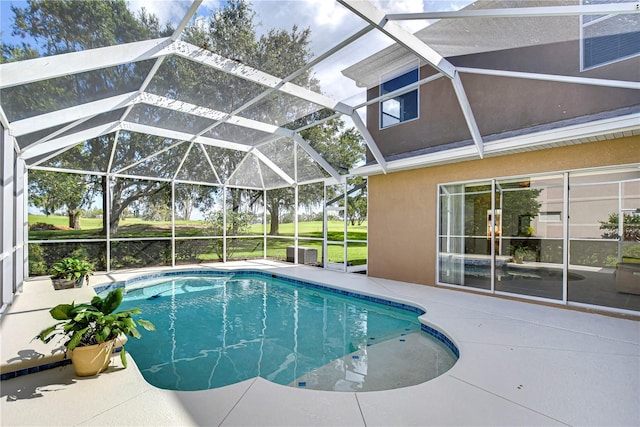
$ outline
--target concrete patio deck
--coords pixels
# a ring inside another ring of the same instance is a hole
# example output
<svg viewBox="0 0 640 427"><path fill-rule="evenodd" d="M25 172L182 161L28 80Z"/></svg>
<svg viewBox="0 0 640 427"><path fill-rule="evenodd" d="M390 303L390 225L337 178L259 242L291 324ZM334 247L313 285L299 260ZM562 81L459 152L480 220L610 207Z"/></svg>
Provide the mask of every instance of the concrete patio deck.
<svg viewBox="0 0 640 427"><path fill-rule="evenodd" d="M76 378L71 365L1 381L0 422L4 426L69 425L140 425L291 426L528 425L640 426L640 321L437 288L267 261L248 262L196 266L192 268L237 268L268 269L280 274L421 305L426 309L425 320L448 334L460 349L460 358L453 368L433 380L414 386L380 392L332 392L305 390L278 385L259 378L212 390L187 392L161 390L147 384L131 359L127 369L122 369L116 359L107 372L93 378ZM60 302L90 297L92 292L89 288L54 292L48 280L29 280L0 324L0 332L3 372L14 368L10 364L39 364L52 349L30 339L51 322L47 309ZM92 286L164 269L151 269L95 275L91 280Z"/></svg>

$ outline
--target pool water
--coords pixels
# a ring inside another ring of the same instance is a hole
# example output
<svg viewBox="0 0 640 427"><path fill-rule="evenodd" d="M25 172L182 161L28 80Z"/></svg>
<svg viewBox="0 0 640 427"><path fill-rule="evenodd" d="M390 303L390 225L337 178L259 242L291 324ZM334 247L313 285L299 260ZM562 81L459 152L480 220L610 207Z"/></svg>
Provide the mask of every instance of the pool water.
<svg viewBox="0 0 640 427"><path fill-rule="evenodd" d="M141 318L152 321L157 329L153 332L142 331L142 340L130 339L126 346L147 381L156 387L175 390L200 390L221 387L259 376L278 384L329 390L354 389L366 390L392 388L425 381L446 371L454 364L457 358L443 343L422 331L415 312L357 299L261 275L222 276L214 275L210 277L199 275L158 278L148 282L135 282L136 289L128 289L121 308L139 307L142 311ZM385 360L399 355L404 358L398 367L387 369ZM419 364L429 364L433 366L408 366L410 353L420 352ZM377 375L369 369L374 363L379 366ZM403 375L409 379L397 383Z"/></svg>

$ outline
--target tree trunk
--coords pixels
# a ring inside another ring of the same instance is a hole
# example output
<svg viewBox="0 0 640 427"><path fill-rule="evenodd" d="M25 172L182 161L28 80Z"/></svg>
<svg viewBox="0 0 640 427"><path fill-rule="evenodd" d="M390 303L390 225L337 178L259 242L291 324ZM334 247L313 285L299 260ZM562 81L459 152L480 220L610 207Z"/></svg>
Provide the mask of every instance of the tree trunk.
<svg viewBox="0 0 640 427"><path fill-rule="evenodd" d="M231 211L235 213L239 213L240 207L241 197L241 193L238 191L231 191ZM228 234L234 236L238 234L238 225L236 221L233 221L230 229L228 222L227 225ZM228 217L226 221L229 221Z"/></svg>
<svg viewBox="0 0 640 427"><path fill-rule="evenodd" d="M80 210L69 209L68 212L68 219L69 227L76 230L80 230L81 228L80 220L81 212Z"/></svg>
<svg viewBox="0 0 640 427"><path fill-rule="evenodd" d="M120 217L125 207L118 202L114 202L110 214L110 220L109 224L110 230L110 234L112 235L116 234L118 230Z"/></svg>
<svg viewBox="0 0 640 427"><path fill-rule="evenodd" d="M278 235L279 225L279 205L276 203L272 203L270 209L269 208L271 218L270 227L269 233L267 234L274 236Z"/></svg>
<svg viewBox="0 0 640 427"><path fill-rule="evenodd" d="M101 176L102 202L102 229L101 233L106 235L107 225L107 213L109 208L109 204L107 198L107 176Z"/></svg>
<svg viewBox="0 0 640 427"><path fill-rule="evenodd" d="M184 200L183 217L183 219L187 221L190 220L193 208L193 202L191 198L189 197L188 199Z"/></svg>

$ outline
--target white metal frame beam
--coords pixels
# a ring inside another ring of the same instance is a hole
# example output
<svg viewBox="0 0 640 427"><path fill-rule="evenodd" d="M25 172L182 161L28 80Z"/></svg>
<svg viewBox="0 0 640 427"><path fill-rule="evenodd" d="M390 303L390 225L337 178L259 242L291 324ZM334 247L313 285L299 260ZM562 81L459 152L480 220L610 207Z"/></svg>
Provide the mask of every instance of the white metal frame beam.
<svg viewBox="0 0 640 427"><path fill-rule="evenodd" d="M173 99L149 93L144 93L139 96L138 100L139 102L162 108L193 115L213 120L220 120L228 114L219 111Z"/></svg>
<svg viewBox="0 0 640 427"><path fill-rule="evenodd" d="M640 89L640 82L592 78L558 75L536 73L509 71L504 70L486 69L463 67L458 67L458 72L463 73L507 77L567 83L610 87L614 88L633 89L637 90Z"/></svg>
<svg viewBox="0 0 640 427"><path fill-rule="evenodd" d="M155 151L147 156L141 159L127 165L119 169L112 172L112 173L117 174L121 174L121 173L147 161L152 159L160 154L164 153L183 144L189 144L188 142L182 141L178 141L157 151Z"/></svg>
<svg viewBox="0 0 640 427"><path fill-rule="evenodd" d="M124 94L63 109L17 121L12 123L12 133L16 137L56 126L61 124L74 122L83 119L92 117L96 115L128 106L137 103L138 92L130 92Z"/></svg>
<svg viewBox="0 0 640 427"><path fill-rule="evenodd" d="M222 185L222 181L210 157L201 143L196 144L205 158L208 164L213 172L217 182Z"/></svg>
<svg viewBox="0 0 640 427"><path fill-rule="evenodd" d="M48 153L52 153L77 144L81 141L90 139L113 132L119 127L119 123L115 122L101 125L72 134L67 135L59 138L50 140L46 142L22 151L21 156L26 160L47 154Z"/></svg>
<svg viewBox="0 0 640 427"><path fill-rule="evenodd" d="M140 101L161 107L189 113L203 117L213 119L218 119L224 116L229 116L224 113L214 110L179 101L173 100L159 96L145 93L138 98ZM293 138L294 131L273 125L237 116L231 116L225 121L227 123L272 134L276 137L283 136ZM264 162L290 184L293 182L290 177L274 164L269 161ZM314 160L321 157L312 147L308 146L307 152L312 151ZM199 135L194 136L188 141L197 141L201 138L207 138L202 136L202 131ZM251 150L253 146L245 146L243 143L244 151ZM230 145L222 148L236 149ZM224 142L220 140L208 139L212 141ZM235 144L230 142L228 144ZM218 145L212 143L211 145ZM330 174L332 172L327 170Z"/></svg>
<svg viewBox="0 0 640 427"><path fill-rule="evenodd" d="M13 301L17 283L14 282L14 258L16 254L13 241L16 234L15 229L17 225L14 220L14 206L15 200L14 195L16 182L15 169L16 154L12 146L7 139L11 138L7 129L6 129L2 131L0 153L0 207L3 213L0 223L0 273L1 277L0 302L0 311L4 311L9 304ZM21 283L23 278L18 278ZM18 244L23 243L18 240Z"/></svg>
<svg viewBox="0 0 640 427"><path fill-rule="evenodd" d="M1 105L0 106L0 123L4 128L6 130L12 130L11 125Z"/></svg>
<svg viewBox="0 0 640 427"><path fill-rule="evenodd" d="M624 14L639 13L640 9L637 2L630 2L626 3L603 4L591 5L561 6L533 7L504 8L488 9L478 9L474 10L464 9L456 11L440 12L407 13L401 14L389 14L385 17L390 20L418 20L441 19L468 18L493 18L506 17L557 16L617 14Z"/></svg>
<svg viewBox="0 0 640 427"><path fill-rule="evenodd" d="M472 139L478 151L480 158L484 158L484 147L483 140L473 113L460 78L460 74L456 73L455 78L451 81L457 98L459 103L468 128L471 134Z"/></svg>
<svg viewBox="0 0 640 427"><path fill-rule="evenodd" d="M0 89L70 75L123 64L161 57L172 52L165 49L172 44L171 38L161 38L82 51L9 63L0 64Z"/></svg>
<svg viewBox="0 0 640 427"><path fill-rule="evenodd" d="M258 149L253 148L250 152L254 155L271 169L290 185L294 184L295 180L292 178Z"/></svg>
<svg viewBox="0 0 640 427"><path fill-rule="evenodd" d="M413 53L451 80L459 103L464 115L465 119L479 156L483 158L483 141L459 75L454 65L414 35L410 33L397 23L388 20L385 14L379 10L368 1L360 0L337 0L354 13L377 28L401 46ZM374 157L379 161L374 152ZM382 157L379 151L378 156Z"/></svg>
<svg viewBox="0 0 640 427"><path fill-rule="evenodd" d="M297 134L293 134L292 137L297 144L318 163L338 182L343 182L345 178L338 173L318 152L313 149L310 145L301 135Z"/></svg>
<svg viewBox="0 0 640 427"><path fill-rule="evenodd" d="M203 0L194 0L190 7L176 28L174 32L171 37L173 41L177 40L180 36L193 16L194 16L197 10L201 5Z"/></svg>
<svg viewBox="0 0 640 427"><path fill-rule="evenodd" d="M368 147L375 159L381 167L382 171L386 174L387 170L386 161L383 155L379 149L375 141L369 132L366 126L362 120L358 112L354 110L353 114L350 116L353 122L356 127L361 133Z"/></svg>
<svg viewBox="0 0 640 427"><path fill-rule="evenodd" d="M441 73L437 73L396 90L377 97L370 99L355 106L353 110L356 110L366 106L387 100L404 94L412 91L418 88L423 85L441 78L444 77Z"/></svg>
<svg viewBox="0 0 640 427"><path fill-rule="evenodd" d="M270 88L277 89L282 92L339 112L348 113L349 107L328 97L310 90L286 81L235 61L225 58L209 51L182 41L177 41L168 49L174 54L208 66L226 73L261 85Z"/></svg>
<svg viewBox="0 0 640 427"><path fill-rule="evenodd" d="M406 30L397 23L389 21L384 13L379 10L368 1L360 0L336 0L341 4L358 16L373 25L400 45L412 52L443 74L453 80L455 73L455 66L434 50L428 46L421 40Z"/></svg>
<svg viewBox="0 0 640 427"><path fill-rule="evenodd" d="M521 150L529 150L540 149L558 143L570 141L586 140L583 142L593 142L588 138L600 138L604 135L609 135L613 133L636 132L640 129L640 112L619 117L615 117L558 129L554 129L487 142L485 146L485 156L496 156ZM466 146L449 150L445 150L414 157L393 161L388 164L389 170L394 171L406 170L473 159L475 149L471 146ZM354 173L363 176L383 173L379 165L369 165L358 168Z"/></svg>
<svg viewBox="0 0 640 427"><path fill-rule="evenodd" d="M20 135L66 123L71 119L86 120L95 115L127 106L133 106L141 103L195 115L215 120L220 119L228 115L218 111L148 93L132 92L125 94L45 114L14 122L16 134ZM129 122L125 120L118 129L147 133L162 137L177 139L246 152L250 150L252 146L216 139ZM79 142L85 139L87 133L81 133L67 135L63 143L63 148L59 148L61 142L52 135L25 148L27 158L36 157L44 154L50 149L56 154L67 149L69 145L69 138L76 134ZM285 136L293 139L294 131L273 125L237 116L231 116L226 123L274 134L274 137ZM307 151L312 149L314 159L321 156L309 146ZM34 148L39 145L43 145L34 156ZM273 168L278 175L284 174L281 170ZM290 182L291 178L286 173L285 181ZM72 123L71 128L78 123ZM270 162L265 163L271 167Z"/></svg>
<svg viewBox="0 0 640 427"><path fill-rule="evenodd" d="M200 136L193 138L193 134L165 129L153 126L144 125L130 122L122 122L120 128L124 130L141 133L146 133L152 135L183 141L202 143L202 144L240 151L247 152L252 148L245 145L217 139Z"/></svg>

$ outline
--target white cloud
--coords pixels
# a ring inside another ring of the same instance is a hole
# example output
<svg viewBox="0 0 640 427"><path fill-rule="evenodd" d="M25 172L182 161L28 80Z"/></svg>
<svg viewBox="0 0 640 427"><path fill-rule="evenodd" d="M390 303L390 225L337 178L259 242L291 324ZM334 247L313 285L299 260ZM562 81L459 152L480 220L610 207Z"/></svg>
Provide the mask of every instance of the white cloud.
<svg viewBox="0 0 640 427"><path fill-rule="evenodd" d="M156 15L159 19L161 26L168 22L172 23L175 26L182 20L192 3L192 0L129 0L131 10L136 12L140 10L144 7L148 13ZM204 7L217 8L219 4L219 0L205 0L200 7L201 10Z"/></svg>
<svg viewBox="0 0 640 427"><path fill-rule="evenodd" d="M250 0L256 15L257 32L261 34L275 28L289 30L295 25L302 29L311 28L311 38L310 49L315 56L323 53L366 26L365 21L350 12L337 1L327 0ZM355 87L355 83L341 74L342 70L389 45L391 41L380 32L374 31L363 40L339 52L315 68L316 77L320 80L323 92L334 99L341 100L354 97L364 98L365 89ZM449 10L460 7L460 3L467 3L472 0L371 0L374 6L386 13L414 13L426 10ZM130 0L131 6L137 10L144 6L148 11L157 15L162 23L168 20L176 25L188 10L192 1L180 0ZM224 0L205 0L197 13L198 16L207 16L221 5ZM407 30L414 32L426 25L426 21L406 21L401 23Z"/></svg>
<svg viewBox="0 0 640 427"><path fill-rule="evenodd" d="M290 30L295 23L300 29L310 28L312 36L311 45L312 52L317 55L325 51L359 29L364 25L360 19L354 16L345 8L337 2L326 0L287 0L283 1L263 0L253 0L252 4L257 16L257 20L262 24L258 28L258 32L265 32L273 28Z"/></svg>

